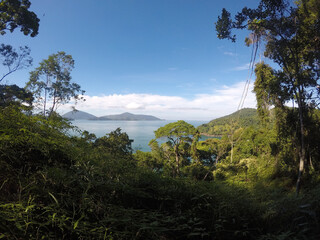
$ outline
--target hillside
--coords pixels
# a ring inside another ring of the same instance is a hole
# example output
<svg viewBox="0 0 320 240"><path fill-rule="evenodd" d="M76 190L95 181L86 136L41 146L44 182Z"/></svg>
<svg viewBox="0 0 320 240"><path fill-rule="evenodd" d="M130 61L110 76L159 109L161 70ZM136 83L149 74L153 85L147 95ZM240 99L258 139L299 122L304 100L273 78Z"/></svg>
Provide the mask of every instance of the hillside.
<svg viewBox="0 0 320 240"><path fill-rule="evenodd" d="M92 120L97 119L97 117L91 114L90 114L82 111L76 110L78 111L71 111L66 113L62 115L62 117L72 120L81 120L79 119L88 120Z"/></svg>
<svg viewBox="0 0 320 240"><path fill-rule="evenodd" d="M114 120L131 121L147 121L162 120L158 118L150 115L140 115L132 114L127 112L125 113L114 115L108 115L100 117L96 120Z"/></svg>
<svg viewBox="0 0 320 240"><path fill-rule="evenodd" d="M227 133L229 127L232 121L239 124L237 125L240 127L257 126L259 121L256 109L250 108L244 108L229 115L215 119L206 124L201 125L197 128L201 133L211 135L222 135L226 133Z"/></svg>
<svg viewBox="0 0 320 240"><path fill-rule="evenodd" d="M61 116L63 117L72 120L105 120L134 121L147 121L162 120L158 118L150 115L139 115L128 113L128 112L120 114L112 115L106 115L101 117L97 117L91 114L87 113L86 112L77 110L78 111L71 111L66 113Z"/></svg>

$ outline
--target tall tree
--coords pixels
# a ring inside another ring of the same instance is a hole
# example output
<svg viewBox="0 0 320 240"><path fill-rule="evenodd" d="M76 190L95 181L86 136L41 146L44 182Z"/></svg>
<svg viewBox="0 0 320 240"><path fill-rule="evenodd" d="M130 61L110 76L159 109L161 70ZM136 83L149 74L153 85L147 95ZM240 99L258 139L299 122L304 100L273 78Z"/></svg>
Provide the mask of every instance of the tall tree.
<svg viewBox="0 0 320 240"><path fill-rule="evenodd" d="M166 138L167 140L167 146L170 146L174 152L176 169L176 174L178 175L180 174L181 160L182 153L184 149L182 148L187 146L186 145L190 148L191 144L193 141L193 137L196 133L197 132L193 125L189 124L184 121L181 120L176 122L170 123L162 127L155 131L155 137L159 139L160 138Z"/></svg>
<svg viewBox="0 0 320 240"><path fill-rule="evenodd" d="M245 39L247 44L256 44L265 43L265 50L264 55L278 65L279 69L274 71L274 76L277 80L279 89L269 88L284 101L294 100L297 105L299 116L299 143L300 147L299 156L299 170L296 189L298 195L300 188L301 176L304 171L306 160L306 149L305 140L306 130L305 119L309 112L315 105L315 101L319 99L319 85L320 65L319 61L320 53L320 20L319 22L320 11L319 0L298 0L293 6L288 0L261 0L256 9L244 8L235 16L235 20L230 20L230 14L224 9L216 24L219 39L228 39L235 40L235 35L231 36L231 29L246 29L250 30L253 37Z"/></svg>
<svg viewBox="0 0 320 240"><path fill-rule="evenodd" d="M256 64L255 71L256 79L254 83L254 91L256 95L257 105L257 110L260 121L265 127L270 123L270 110L271 106L279 107L283 107L285 103L289 96L288 95L284 89L281 89L280 82L276 75L276 71L271 68L268 64L263 62Z"/></svg>
<svg viewBox="0 0 320 240"><path fill-rule="evenodd" d="M38 33L39 25L39 19L35 13L29 10L31 4L29 0L2 0L0 3L0 34L2 35L6 34L7 31L12 32L17 28L20 28L20 31L25 35L29 35L34 38Z"/></svg>
<svg viewBox="0 0 320 240"><path fill-rule="evenodd" d="M76 101L84 99L80 94L85 94L84 93L79 84L71 82L71 72L74 67L74 61L71 55L68 55L64 52L59 52L56 54L50 55L47 60L43 60L40 64L40 66L30 73L30 80L26 85L26 89L30 90L34 95L39 105L42 106L44 116L49 116L62 104L67 103L73 99Z"/></svg>

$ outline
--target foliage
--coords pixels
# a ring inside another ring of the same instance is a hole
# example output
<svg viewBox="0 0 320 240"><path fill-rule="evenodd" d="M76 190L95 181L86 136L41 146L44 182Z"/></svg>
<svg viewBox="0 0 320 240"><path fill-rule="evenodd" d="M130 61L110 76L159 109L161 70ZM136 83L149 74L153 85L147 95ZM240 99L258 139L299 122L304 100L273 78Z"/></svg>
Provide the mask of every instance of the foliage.
<svg viewBox="0 0 320 240"><path fill-rule="evenodd" d="M102 148L106 150L115 154L122 155L124 156L132 153L132 149L131 144L133 142L126 133L122 133L120 128L115 129L117 130L111 132L104 137L99 138L94 142L94 146L98 148Z"/></svg>
<svg viewBox="0 0 320 240"><path fill-rule="evenodd" d="M320 47L318 39L320 35L319 26L319 19L320 13L317 0L306 0L296 1L294 5L290 5L290 1L284 0L272 1L274 0L261 0L256 10L245 7L235 17L234 21L230 19L230 15L224 8L216 25L216 29L220 38L230 38L231 30L247 28L251 33L252 38L246 38L246 45L252 45L259 46L260 43L265 43L265 48L264 55L278 65L278 71L269 69L267 74L262 70L263 66L259 65L256 72L259 86L260 90L256 88L259 107L261 113L262 102L267 103L267 97L277 99L276 107L283 106L285 102L291 100L297 104L298 114L297 122L299 126L297 130L297 142L296 147L298 147L299 163L296 192L299 193L302 174L305 170L305 165L308 165L307 158L308 153L306 143L308 128L307 121L311 111L319 105L319 65ZM262 90L263 84L268 85L264 94ZM266 81L264 83L259 80L264 75Z"/></svg>
<svg viewBox="0 0 320 240"><path fill-rule="evenodd" d="M39 22L40 21L34 12L27 10L30 8L31 4L29 0L2 0L0 4L0 10L1 14L0 19L0 34L3 35L8 31L13 32L16 28L20 27L20 31L25 35L29 35L34 38L38 34Z"/></svg>
<svg viewBox="0 0 320 240"><path fill-rule="evenodd" d="M168 161L171 161L171 154L175 157L174 161L175 161L174 171L174 175L179 175L181 166L182 166L188 161L187 158L189 157L191 145L194 139L193 138L197 133L197 132L193 125L189 124L181 120L176 122L170 123L162 127L155 131L155 136L157 139L162 138L166 138L167 140L161 147L164 152L166 152L167 157Z"/></svg>
<svg viewBox="0 0 320 240"><path fill-rule="evenodd" d="M0 49L0 53L2 61L2 65L8 68L8 71L0 78L0 82L7 76L12 73L20 69L26 68L31 66L32 64L32 59L30 56L30 50L27 46L21 47L19 48L19 52L17 51L10 45L1 44Z"/></svg>
<svg viewBox="0 0 320 240"><path fill-rule="evenodd" d="M138 165L139 166L158 173L162 172L164 167L164 162L162 158L157 157L157 155L152 152L143 152L139 150L138 149L134 155L135 160L137 161Z"/></svg>
<svg viewBox="0 0 320 240"><path fill-rule="evenodd" d="M232 122L237 122L237 124L236 128L246 127L251 126L257 126L259 122L258 118L257 117L257 111L256 109L244 108L229 115L219 118L215 119L211 121L207 124L203 124L198 127L197 130L202 134L206 134L216 136L221 136L225 134L229 134Z"/></svg>
<svg viewBox="0 0 320 240"><path fill-rule="evenodd" d="M218 20L215 24L217 32L217 37L220 39L224 39L226 38L231 40L235 43L236 37L235 35L231 36L232 22L232 21L230 18L230 13L224 8L223 7L221 16L222 17L218 16Z"/></svg>
<svg viewBox="0 0 320 240"><path fill-rule="evenodd" d="M97 138L88 132L83 132L78 136L68 135L73 126L57 115L47 119L42 116L27 116L14 106L1 109L0 115L0 173L0 237L7 239L32 239L36 238L71 239L257 239L267 239L271 237L290 236L304 237L315 240L320 232L316 226L320 210L318 198L319 187L294 199L286 189L290 184L282 186L272 185L272 180L264 181L261 173L268 169L268 165L261 165L260 161L251 160L232 164L218 163L214 172L215 181L209 167L197 162L181 168L182 177L174 178L161 174L161 154L155 152L145 153L139 151L133 156L131 152L131 142L127 135L118 129L101 138ZM218 180L217 170L224 174L225 181ZM153 150L157 151L157 143L152 142ZM254 136L251 131L244 136ZM307 203L310 207L299 208ZM208 181L203 181L205 174Z"/></svg>
<svg viewBox="0 0 320 240"><path fill-rule="evenodd" d="M197 149L199 153L201 161L204 165L211 165L214 163L218 163L221 159L225 158L228 152L229 148L229 144L226 138L226 137L220 139L216 138L209 138L204 141L200 141L197 145Z"/></svg>
<svg viewBox="0 0 320 240"><path fill-rule="evenodd" d="M79 95L84 94L84 92L77 83L71 83L71 72L74 66L74 61L71 55L68 55L64 52L59 52L56 54L50 55L47 60L43 60L40 64L40 66L30 73L30 79L25 88L32 92L37 102L43 109L43 116L50 116L57 109L59 105L67 103L72 99L76 100L75 101L84 99ZM51 105L49 107L46 105Z"/></svg>
<svg viewBox="0 0 320 240"><path fill-rule="evenodd" d="M271 106L280 105L278 104L285 101L278 99L282 95L276 93L277 89L279 92L277 81L274 70L268 65L262 62L255 65L257 66L255 68L256 79L254 83L254 91L256 95L257 103L257 109L260 120L262 124L266 126L271 120L271 114L270 110Z"/></svg>
<svg viewBox="0 0 320 240"><path fill-rule="evenodd" d="M25 106L24 104L31 106L33 100L33 96L30 92L26 91L24 88L21 88L16 85L0 85L0 107L5 107L10 105L14 105Z"/></svg>
<svg viewBox="0 0 320 240"><path fill-rule="evenodd" d="M299 1L296 8L289 9L299 21L293 28L305 33L305 43L299 42L304 39L301 32L292 32L292 19L288 19L287 13L283 14L281 20L273 23L287 36L296 36L302 51L296 55L305 65L301 72L308 87L302 94L308 104L303 112L303 117L306 157L309 161L305 170L304 187L299 196L294 196L294 181L298 171L295 166L299 160L300 143L297 139L301 133L297 119L302 116L300 109L285 107L283 103L292 97L294 85L287 87L283 69L275 70L263 63L257 65L255 91L258 98L258 113L262 124L258 123L256 110L244 110L228 117L234 120L216 119L210 134L227 133L232 128L234 132L233 138L225 134L220 139L215 138L199 141L199 132L191 125L181 120L167 125L155 131L156 139L150 141L151 152L133 152L130 137L119 128L100 138L86 131L82 132L53 111L55 105L51 106L50 118L40 115L31 115L25 105L31 102L33 95L14 85L1 85L0 130L0 238L9 239L197 239L319 239L320 193L319 163L320 145L320 111L316 110L317 102L304 92L315 94L310 76L316 72L319 42L318 43L319 6L315 0ZM228 12L224 10L217 26L223 38L236 39L231 34L231 28L246 28L242 23L249 18L249 30L259 34L260 39L268 32L276 54L280 49L273 30L267 30L269 20L279 19L278 13L287 7L284 1L262 0L257 10L244 8L236 17L237 23L230 21ZM76 88L70 86L70 71L73 66L72 57L61 52L44 61L33 73L35 87L42 76L59 80L62 76L67 83L63 88L53 87L57 84L44 81L41 89L58 98L56 104L62 103L63 94L68 102ZM27 12L29 1L11 1L0 2L0 9L15 3L17 8L24 5ZM54 95L53 91L64 88L65 92L61 95ZM275 109L270 112L269 105L275 105ZM165 140L160 146L158 141ZM213 129L219 125L222 129ZM38 98L44 96L39 93ZM292 39L287 39L290 44Z"/></svg>

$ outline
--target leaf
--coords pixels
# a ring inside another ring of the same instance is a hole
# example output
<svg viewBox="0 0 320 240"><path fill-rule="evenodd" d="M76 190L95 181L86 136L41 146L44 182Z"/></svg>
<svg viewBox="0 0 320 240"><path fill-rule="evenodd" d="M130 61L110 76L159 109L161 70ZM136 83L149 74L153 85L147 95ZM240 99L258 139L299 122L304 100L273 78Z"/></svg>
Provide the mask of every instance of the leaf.
<svg viewBox="0 0 320 240"><path fill-rule="evenodd" d="M26 208L25 212L28 212L30 208L31 210L34 206L35 208L35 205L31 205L27 207Z"/></svg>
<svg viewBox="0 0 320 240"><path fill-rule="evenodd" d="M80 221L80 220L84 218L83 214L74 224L73 230L74 229L76 229Z"/></svg>
<svg viewBox="0 0 320 240"><path fill-rule="evenodd" d="M58 201L52 193L48 192L51 197L53 198L57 205L59 205L59 202Z"/></svg>
<svg viewBox="0 0 320 240"><path fill-rule="evenodd" d="M80 219L76 221L74 225L73 229L76 229L79 223L79 221Z"/></svg>

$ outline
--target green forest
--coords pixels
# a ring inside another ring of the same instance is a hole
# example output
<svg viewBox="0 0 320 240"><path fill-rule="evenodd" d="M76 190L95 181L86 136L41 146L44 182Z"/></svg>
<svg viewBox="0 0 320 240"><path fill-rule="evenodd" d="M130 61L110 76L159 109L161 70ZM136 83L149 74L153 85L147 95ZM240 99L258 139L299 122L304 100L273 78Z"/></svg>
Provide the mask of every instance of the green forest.
<svg viewBox="0 0 320 240"><path fill-rule="evenodd" d="M211 121L207 124L204 124L198 127L199 132L203 134L204 135L220 136L229 134L231 129L230 130L231 124L235 129L238 128L245 128L250 127L250 126L255 128L258 127L259 123L258 113L257 113L256 109L246 108L242 108L244 109L239 110L236 112L226 116L215 119Z"/></svg>
<svg viewBox="0 0 320 240"><path fill-rule="evenodd" d="M72 101L82 101L83 91L79 85L71 81L71 73L75 63L72 56L62 51L50 55L31 71L25 87L5 84L5 77L20 69L30 67L32 60L29 47L14 48L8 44L0 44L1 63L8 69L0 80L0 239L236 239L283 240L320 238L320 83L320 5L319 0L297 0L294 5L284 0L261 0L256 9L244 8L234 17L224 8L215 25L218 38L236 41L237 37L232 33L245 29L251 31L244 43L252 48L254 61L257 47L264 45L264 54L276 67L260 62L251 67L255 79L254 86L258 109L241 109L233 114L212 121L197 128L182 120L168 124L158 129L149 144L151 152L132 151L132 140L120 128L99 138L88 132L79 130L55 111L61 105ZM1 0L0 5L0 31L2 35L17 31L32 38L38 34L39 20L36 14L28 9L31 3L27 0ZM216 136L203 141L199 140L202 134ZM69 130L78 131L78 136L71 135Z"/></svg>

